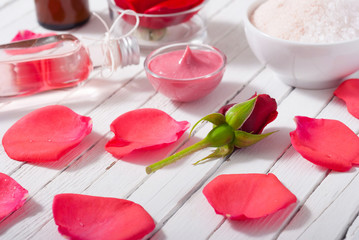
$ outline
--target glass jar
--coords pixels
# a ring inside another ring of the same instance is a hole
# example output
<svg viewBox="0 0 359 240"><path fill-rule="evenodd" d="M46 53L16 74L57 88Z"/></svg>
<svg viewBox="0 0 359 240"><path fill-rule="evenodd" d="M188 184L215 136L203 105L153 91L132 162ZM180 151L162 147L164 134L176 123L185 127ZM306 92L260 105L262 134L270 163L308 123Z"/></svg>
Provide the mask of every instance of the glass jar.
<svg viewBox="0 0 359 240"><path fill-rule="evenodd" d="M157 48L176 43L189 42L201 43L205 41L207 37L206 16L205 6L209 0L204 0L202 3L190 9L172 13L162 14L152 14L136 13L137 17L139 17L139 26L134 33L143 52L150 52ZM118 15L122 14L127 10L121 8L117 5L115 0L107 0L109 8L109 14L111 19L116 19ZM123 25L133 26L136 22L134 14L128 14L124 16L125 21ZM145 4L146 0L136 1L136 3ZM178 1L179 5L182 1Z"/></svg>

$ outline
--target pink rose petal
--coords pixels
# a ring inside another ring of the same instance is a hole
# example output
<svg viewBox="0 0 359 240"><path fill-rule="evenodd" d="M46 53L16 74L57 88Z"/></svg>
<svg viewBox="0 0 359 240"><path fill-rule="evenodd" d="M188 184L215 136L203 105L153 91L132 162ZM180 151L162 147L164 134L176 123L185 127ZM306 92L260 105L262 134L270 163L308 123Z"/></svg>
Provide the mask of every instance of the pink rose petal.
<svg viewBox="0 0 359 240"><path fill-rule="evenodd" d="M158 3L150 8L149 8L144 11L145 14L167 14L181 12L191 9L192 9L197 6L203 2L203 0L176 0L169 0Z"/></svg>
<svg viewBox="0 0 359 240"><path fill-rule="evenodd" d="M218 176L204 187L203 193L217 214L221 214L230 219L236 220L253 219L266 216L288 206L296 201L296 197L279 181L275 175L271 174L226 174Z"/></svg>
<svg viewBox="0 0 359 240"><path fill-rule="evenodd" d="M13 179L7 175L2 173L0 173L0 221L14 211L20 208L25 202L29 192L20 185Z"/></svg>
<svg viewBox="0 0 359 240"><path fill-rule="evenodd" d="M116 5L123 9L132 9L138 13L155 14L167 14L181 12L192 9L197 6L203 2L203 0L145 0L147 1L141 0L115 0Z"/></svg>
<svg viewBox="0 0 359 240"><path fill-rule="evenodd" d="M16 122L4 135L2 141L5 151L10 158L20 161L35 162L43 162L59 160L64 155L80 143L84 137L90 133L92 129L92 120L88 117L79 115L67 107L58 105L52 105L38 109L26 115Z"/></svg>
<svg viewBox="0 0 359 240"><path fill-rule="evenodd" d="M119 7L123 9L129 9L133 10L138 13L145 14L144 16L140 16L139 26L152 29L160 29L186 22L192 18L200 10L195 8L202 4L203 0L139 0L115 0L115 4ZM131 24L135 24L135 18L125 14L124 19ZM155 17L150 15L158 15Z"/></svg>
<svg viewBox="0 0 359 240"><path fill-rule="evenodd" d="M136 239L141 239L146 235L153 231L155 224L151 216L139 205L130 201L122 199L99 197L76 194L60 194L55 196L53 203L53 214L55 222L58 226L58 231L71 239L82 240L114 240L127 239L125 240Z"/></svg>
<svg viewBox="0 0 359 240"><path fill-rule="evenodd" d="M334 95L344 100L347 106L348 111L355 117L359 119L359 79L349 79L340 84L340 86L334 91Z"/></svg>
<svg viewBox="0 0 359 240"><path fill-rule="evenodd" d="M17 63L16 70L17 68L16 80L16 84L19 88L24 89L32 89L36 86L39 86L43 84L43 82L48 82L49 80L54 78L53 74L58 72L56 71L51 71L51 61L47 60L43 60L41 61L25 61ZM54 47L57 43L56 42L40 46L28 48L8 49L7 48L6 53L13 55L23 55L22 59L23 58L30 58L25 56L40 52ZM18 32L16 36L10 41L15 42L25 40L34 39L42 37L46 37L56 35L55 33L48 33L40 34L27 30L23 30Z"/></svg>
<svg viewBox="0 0 359 240"><path fill-rule="evenodd" d="M48 33L35 33L31 31L27 30L23 30L18 32L16 36L11 40L11 42L15 42L20 41L34 39L45 37L53 36L57 34L52 32ZM46 44L46 45L28 48L24 48L14 49L7 50L7 52L13 55L24 54L28 54L35 53L52 48L57 44L56 42L54 43Z"/></svg>
<svg viewBox="0 0 359 240"><path fill-rule="evenodd" d="M339 121L326 119L316 119L300 116L296 116L295 119L297 126L296 130L290 133L291 141L294 148L306 159L315 164L337 171L346 171L350 169L353 164L359 164L359 137L345 125Z"/></svg>
<svg viewBox="0 0 359 240"><path fill-rule="evenodd" d="M115 135L106 145L106 150L114 156L120 158L130 153L135 150L144 149L154 149L163 147L178 140L189 127L189 123L185 121L178 122L166 113L160 110L147 108L145 109L139 109L128 112L120 116L111 123L111 130Z"/></svg>
<svg viewBox="0 0 359 240"><path fill-rule="evenodd" d="M44 37L56 35L56 33L40 33L42 34L35 33L29 30L20 30L11 41L12 42L20 41L24 40L33 39Z"/></svg>

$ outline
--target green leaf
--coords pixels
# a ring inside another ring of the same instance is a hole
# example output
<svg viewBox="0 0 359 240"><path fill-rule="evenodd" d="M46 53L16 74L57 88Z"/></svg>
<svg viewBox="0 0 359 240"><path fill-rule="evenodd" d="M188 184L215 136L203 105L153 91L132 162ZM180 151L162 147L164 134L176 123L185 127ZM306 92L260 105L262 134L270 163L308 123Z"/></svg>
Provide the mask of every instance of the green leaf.
<svg viewBox="0 0 359 240"><path fill-rule="evenodd" d="M199 164L209 159L214 158L218 158L226 156L230 154L234 151L234 147L233 144L229 144L216 148L211 154L204 158L192 164L195 165Z"/></svg>
<svg viewBox="0 0 359 240"><path fill-rule="evenodd" d="M253 98L241 103L239 103L233 106L226 112L225 117L226 122L234 129L238 129L241 127L251 114L255 106L256 100L257 100L257 96Z"/></svg>
<svg viewBox="0 0 359 240"><path fill-rule="evenodd" d="M193 131L198 124L203 121L207 121L212 123L217 126L222 124L226 122L225 120L225 116L223 114L217 113L212 113L200 119L192 128L189 135L191 136Z"/></svg>
<svg viewBox="0 0 359 240"><path fill-rule="evenodd" d="M234 145L238 148L242 148L250 146L260 141L275 132L272 132L264 134L252 134L244 131L236 130L235 132L235 136Z"/></svg>

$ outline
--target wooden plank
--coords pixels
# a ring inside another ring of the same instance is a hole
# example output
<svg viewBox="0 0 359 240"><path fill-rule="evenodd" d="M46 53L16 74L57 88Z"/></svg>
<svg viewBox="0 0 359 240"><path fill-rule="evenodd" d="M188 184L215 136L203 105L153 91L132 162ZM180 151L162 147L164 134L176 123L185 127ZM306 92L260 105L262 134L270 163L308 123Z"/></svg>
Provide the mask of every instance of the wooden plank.
<svg viewBox="0 0 359 240"><path fill-rule="evenodd" d="M11 229L2 228L2 233L6 232L6 237L13 238L17 237L21 239L29 237L41 226L44 219L51 218L51 206L52 197L57 193L69 191L78 192L77 188L84 189L102 173L114 160L111 156L104 151L104 145L108 138L104 138L104 134L109 133L109 126L113 119L118 116L121 112L125 112L136 108L149 98L154 93L151 91L145 91L135 94L130 90L142 81L138 82L133 81L110 98L101 107L96 109L88 115L93 119L93 133L83 142L84 148L76 148L74 153L79 153L76 151L85 151L84 155L77 159L70 155L66 161L71 162L74 158L74 162L68 167L61 166L61 162L52 164L55 169L51 169L51 165L42 168L28 164L21 167L22 171L17 171L11 175L16 179L25 182L24 187L28 189L30 193L30 199L25 205L31 205L31 202L39 203L43 208L47 208L49 211L36 212L36 209L24 207L29 217L18 223L13 225ZM16 220L22 212L17 212L6 219L2 225L7 222L11 223ZM32 183L33 176L41 176L39 184ZM124 103L119 109L116 104L121 101ZM31 225L38 227L24 229L24 226L30 226ZM86 110L92 106L85 105ZM84 106L80 104L76 106L83 108ZM76 108L75 104L72 108ZM144 87L146 85L140 84Z"/></svg>
<svg viewBox="0 0 359 240"><path fill-rule="evenodd" d="M351 226L349 227L347 232L345 236L345 239L348 240L352 240L359 239L359 234L358 230L359 228L359 220L358 215L355 220Z"/></svg>
<svg viewBox="0 0 359 240"><path fill-rule="evenodd" d="M278 119L269 125L269 130L281 130L252 147L237 152L230 157L230 161L224 162L219 170L210 179L220 174L235 173L268 172L280 157L285 149L289 147L289 132L294 126L293 117L298 114L315 115L319 113L331 97L331 91L310 91L296 89L287 96L284 92L284 98L280 104L278 109L279 113ZM155 239L164 236L176 239L189 237L183 229L196 229L196 238L201 239L210 237L214 239L269 239L274 237L283 226L286 218L294 208L289 208L289 212L282 211L277 214L259 220L235 222L233 221L224 221L222 217L217 216L206 201L200 190L192 196L192 197L164 226L156 235ZM267 74L262 73L254 81L250 83L249 87L257 81L263 87L263 81L269 78ZM304 170L312 165L302 161L297 163L293 163L289 169L298 169L302 168L296 164L304 165ZM281 91L275 95L273 92L276 88L271 78L272 87L271 95L278 97ZM290 157L294 152L290 151L285 154ZM314 179L306 177L307 181L309 183ZM306 108L307 104L311 104L312 108ZM285 162L283 156L279 161ZM183 221L183 219L191 219L191 221ZM279 176L281 181L286 178ZM214 229L212 233L209 229ZM189 235L193 231L188 231ZM300 103L297 99L301 99Z"/></svg>
<svg viewBox="0 0 359 240"><path fill-rule="evenodd" d="M24 23L26 18L31 15L33 18L34 16L33 21L29 21L31 22L35 22L36 24L36 16L34 10L33 12L34 6L34 1L20 0L9 1L7 0L2 0L0 4L0 19L3 19L0 23L0 29L1 29L6 26L15 24L13 23L15 22ZM3 36L9 34L6 32L7 34L0 34Z"/></svg>
<svg viewBox="0 0 359 240"><path fill-rule="evenodd" d="M294 238L303 239L314 238L323 239L342 239L348 227L353 221L359 210L357 202L351 202L357 200L357 195L355 191L350 191L357 183L358 173L357 169L352 169L351 171L342 173L331 171L327 171L329 176L324 176L322 181L317 188L313 188L313 192L305 202L305 204L299 211L294 218L279 237L282 239ZM336 119L344 123L355 132L359 132L359 120L350 115L347 111L343 102L335 97L330 103L318 116L318 118Z"/></svg>
<svg viewBox="0 0 359 240"><path fill-rule="evenodd" d="M51 230L56 232L56 228L51 220L51 206L52 196L57 193L66 191L77 192L90 191L97 188L89 188L93 183L102 178L101 176L108 170L116 170L115 166L119 166L122 176L128 181L132 181L133 177L129 178L125 173L134 173L128 169L142 170L135 174L136 178L141 179L146 177L143 168L124 163L113 165L114 159L108 154L104 152L103 147L109 136L102 138L109 130L109 125L112 120L120 114L139 107L149 99L151 103L146 106L157 106L163 104L164 96L156 95L143 74L135 80L130 80L117 83L93 77L84 87L67 95L63 98L57 99L59 103L64 104L83 114L87 114L93 118L94 124L94 135L83 143L83 155L79 158L71 162L72 158L79 153L73 152L73 155L68 157L70 161L69 165L61 166L61 164L48 165L43 168L36 166L27 165L21 166L20 170L15 171L12 176L22 182L28 182L30 183L33 175L43 176L39 180L30 185L23 185L30 190L31 198L22 209L23 212L18 211L3 222L0 232L2 232L4 237L13 238L36 238L40 236L50 236L48 231L36 233L41 229L46 229L48 223L52 223ZM174 110L177 109L178 105L167 100L167 105L162 107ZM132 76L138 72L137 67L128 71L128 76ZM128 189L124 189L123 192L131 191L139 182L134 182L132 187ZM112 77L124 79L122 73ZM113 88L109 89L104 83L113 84ZM92 99L85 98L92 93ZM16 103L10 103L14 106L7 106L10 108L16 106ZM16 220L29 216L20 222ZM34 228L29 228L25 226L38 226ZM100 186L101 184L94 184L94 186ZM110 190L106 193L113 194ZM138 86L142 86L140 92ZM86 100L86 105L82 100ZM100 107L94 105L101 104ZM38 206L42 206L40 211ZM109 176L113 176L114 172Z"/></svg>
<svg viewBox="0 0 359 240"><path fill-rule="evenodd" d="M357 169L344 173L330 172L303 159L290 145L289 132L295 128L293 117L299 115L340 119L358 134L359 121L348 114L342 101L332 97L332 89L317 91L293 89L280 82L255 59L246 42L241 21L243 10L248 3L242 1L227 0L223 1L209 1L205 9L208 15L208 41L226 53L229 63L222 83L211 95L190 104L173 102L153 90L143 71L143 56L140 65L127 68L115 73L110 79L105 79L97 73L92 74L89 80L82 87L56 91L19 99L0 100L0 136L20 117L37 108L50 104L62 104L70 107L80 114L91 116L94 122L94 132L60 162L40 165L26 164L10 160L0 148L0 171L12 176L29 191L30 197L26 204L0 224L0 239L57 239L62 239L52 218L51 206L53 196L58 193L70 192L130 199L143 205L154 218L157 224L154 239L340 239L346 235L347 239L356 239L358 235L359 196L356 192L359 182ZM194 167L191 163L209 154L210 150L204 150L151 175L146 175L144 168L147 164L168 155L177 148L186 146L204 137L211 126L206 125L198 131L195 138L189 140L186 134L175 144L161 150L146 153L146 158L135 154L124 161L117 160L104 151L104 145L114 135L108 131L110 123L120 114L137 108L150 107L162 109L178 120L188 120L193 125L200 117L217 110L225 103L242 101L252 96L254 92L267 93L276 98L279 104L279 115L277 120L269 125L266 131L281 130L252 147L235 152L228 161L221 159ZM203 186L220 173L273 172L299 198L297 203L277 213L258 220L234 222L215 214L201 192ZM30 1L20 0L13 1L7 0L0 3L0 15L4 20L0 25L0 29L7 34L0 35L0 42L7 42L18 30L26 28L42 32L47 31L38 25ZM71 30L75 35L91 38L101 38L104 28L97 19L91 18L90 22L82 28ZM90 6L110 23L106 1L91 0ZM28 7L14 14L21 3Z"/></svg>

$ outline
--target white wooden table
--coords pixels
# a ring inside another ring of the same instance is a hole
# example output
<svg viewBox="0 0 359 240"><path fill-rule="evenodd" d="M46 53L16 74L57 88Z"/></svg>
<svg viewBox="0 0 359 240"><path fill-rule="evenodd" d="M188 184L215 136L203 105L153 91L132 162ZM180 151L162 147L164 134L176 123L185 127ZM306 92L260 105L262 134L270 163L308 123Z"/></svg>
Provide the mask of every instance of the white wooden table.
<svg viewBox="0 0 359 240"><path fill-rule="evenodd" d="M333 96L333 89L319 90L306 90L293 88L282 83L254 57L246 42L240 15L248 0L210 0L205 9L208 20L208 37L206 42L222 50L228 56L228 65L223 81L213 93L199 101L188 103L176 103L155 92L145 76L143 68L144 55L140 65L119 70L109 79L102 78L98 72L93 72L87 82L80 87L48 92L28 97L0 100L0 137L4 136L5 131L21 117L35 109L52 104L66 105L79 114L90 116L93 120L93 132L77 147L60 162L38 165L11 160L0 147L0 172L8 174L29 191L28 201L23 206L0 223L0 239L64 239L58 232L52 216L52 202L54 195L61 193L76 193L129 199L142 205L156 221L156 229L149 235L150 239L301 239L359 239L359 168L343 173L335 172L314 165L302 158L290 145L289 132L295 129L294 116L299 115L340 120L358 134L359 130L359 121L348 113L343 102ZM145 174L145 166L169 154L183 144L188 145L205 136L207 127L198 132L195 138L188 141L188 132L175 144L160 151L148 152L145 158L136 156L126 161L118 160L104 150L105 143L112 137L109 126L116 117L130 110L147 107L162 109L178 121L186 120L193 124L202 117L217 110L226 103L244 101L256 92L269 94L278 101L278 118L267 127L265 131L280 130L256 145L233 153L228 159L220 159L196 166L190 164L209 154L209 150L204 150L150 175ZM265 218L245 221L230 221L215 213L202 193L203 186L216 176L225 173L264 173L273 172L285 186L298 197L297 203ZM47 31L37 24L33 0L1 0L0 5L0 43L7 43L19 30L26 29L41 33ZM77 35L100 38L103 28L97 19L91 18L88 24L71 32ZM90 0L91 9L108 20L107 2L103 0Z"/></svg>

